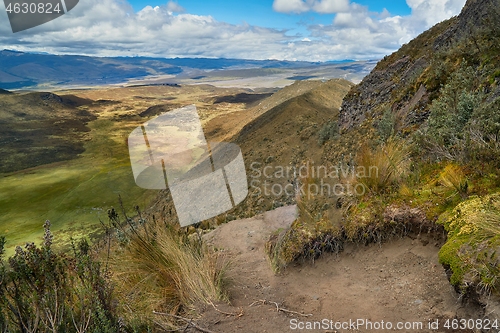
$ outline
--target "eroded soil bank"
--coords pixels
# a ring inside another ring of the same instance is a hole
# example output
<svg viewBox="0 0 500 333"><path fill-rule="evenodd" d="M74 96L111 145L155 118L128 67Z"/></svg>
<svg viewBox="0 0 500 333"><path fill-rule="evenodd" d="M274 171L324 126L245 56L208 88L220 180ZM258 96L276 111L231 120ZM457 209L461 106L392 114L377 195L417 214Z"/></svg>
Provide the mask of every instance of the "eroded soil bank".
<svg viewBox="0 0 500 333"><path fill-rule="evenodd" d="M441 244L424 237L396 239L384 244L360 245L347 245L344 251L338 255L326 254L314 262L299 263L286 269L282 274L276 276L272 271L264 251L264 244L273 231L290 225L295 218L296 206L282 208L248 219L235 221L225 224L206 236L208 243L227 252L233 264L230 272L233 282L230 288L231 305L219 304L201 309L201 318L197 321L200 326L215 332L392 332L473 332L473 330L454 330L443 327L447 319L477 319L483 317L483 310L475 304L463 304L448 281L445 271L438 261L438 252ZM335 323L362 320L373 323L372 330L368 325L336 329L332 327L309 330L298 328L326 319ZM393 324L393 330L374 329L383 322ZM396 329L398 323L411 325L416 329ZM439 319L439 329L429 329L429 321L434 322Z"/></svg>

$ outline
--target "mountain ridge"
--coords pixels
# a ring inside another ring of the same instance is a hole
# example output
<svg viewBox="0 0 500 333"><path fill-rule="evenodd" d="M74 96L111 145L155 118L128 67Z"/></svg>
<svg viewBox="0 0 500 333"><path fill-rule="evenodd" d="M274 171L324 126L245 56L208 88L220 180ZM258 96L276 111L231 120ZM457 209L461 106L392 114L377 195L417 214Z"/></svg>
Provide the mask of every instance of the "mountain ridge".
<svg viewBox="0 0 500 333"><path fill-rule="evenodd" d="M270 70L274 69L285 70L290 70L293 78L293 70L301 70L306 72L320 66L327 68L334 66L345 67L346 62L330 63L323 63L300 61L266 60L235 59L221 58L174 58L132 57L96 57L76 55L35 54L9 50L1 50L0 55L0 88L7 89L31 89L35 88L47 90L49 86L57 87L62 86L90 86L114 84L123 84L131 80L138 80L146 78L163 78L173 84L176 79L191 79L195 82L205 76L207 72L221 70L238 70L253 69ZM349 72L364 71L363 65L359 68L349 68L343 70ZM300 72L296 74L301 78Z"/></svg>

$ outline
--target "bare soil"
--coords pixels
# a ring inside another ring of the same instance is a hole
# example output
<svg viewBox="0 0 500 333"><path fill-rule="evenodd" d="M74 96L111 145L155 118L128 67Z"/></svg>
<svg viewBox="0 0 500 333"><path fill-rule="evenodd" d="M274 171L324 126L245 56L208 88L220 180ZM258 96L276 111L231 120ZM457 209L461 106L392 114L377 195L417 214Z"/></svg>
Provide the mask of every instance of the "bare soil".
<svg viewBox="0 0 500 333"><path fill-rule="evenodd" d="M448 330L443 327L447 319L482 319L483 312L480 306L472 304L463 304L448 280L445 271L438 261L439 245L424 237L397 239L384 244L373 244L368 246L349 244L341 254L328 254L313 262L297 263L278 275L273 273L264 250L265 243L272 232L290 225L296 217L296 206L288 206L248 219L229 222L205 236L208 244L224 250L231 259L232 267L229 273L232 280L230 288L231 305L223 303L201 309L201 316L197 321L199 326L214 332L359 332L473 332L465 330ZM377 330L364 326L335 329L335 322L357 321L358 319L380 324L389 322L395 326L399 323L422 323L423 328L409 329ZM304 325L324 320L333 321L333 327L307 330L298 329L299 321ZM428 324L439 319L439 329L429 329Z"/></svg>

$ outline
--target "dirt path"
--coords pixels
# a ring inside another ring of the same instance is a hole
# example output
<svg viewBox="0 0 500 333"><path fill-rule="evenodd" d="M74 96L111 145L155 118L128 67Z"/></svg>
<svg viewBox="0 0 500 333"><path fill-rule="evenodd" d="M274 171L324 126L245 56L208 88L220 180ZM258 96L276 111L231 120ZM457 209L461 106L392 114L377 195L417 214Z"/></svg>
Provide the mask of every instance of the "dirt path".
<svg viewBox="0 0 500 333"><path fill-rule="evenodd" d="M207 241L214 246L227 250L233 263L230 273L234 282L230 289L231 305L218 304L218 311L209 306L204 309L198 324L215 332L386 332L469 332L457 330L448 330L443 327L446 319L455 318L476 319L481 317L481 309L471 305L463 306L448 281L444 270L437 260L439 244L407 238L395 240L386 244L365 246L348 245L343 253L336 255L324 255L314 263L297 264L288 268L279 277L273 274L264 252L264 244L272 231L287 227L295 220L296 206L281 208L250 219L235 221L225 224L206 236ZM307 325L325 319L333 322L315 329L306 329ZM438 329L428 329L429 321L440 320ZM349 321L363 320L367 323L353 328ZM415 326L399 329L395 326L399 323ZM335 326L335 322L348 322L343 327ZM382 330L390 324L394 326L392 330ZM297 313L311 314L311 316L301 316ZM240 314L231 316L221 312ZM277 312L277 306L283 310ZM368 321L372 323L371 330Z"/></svg>

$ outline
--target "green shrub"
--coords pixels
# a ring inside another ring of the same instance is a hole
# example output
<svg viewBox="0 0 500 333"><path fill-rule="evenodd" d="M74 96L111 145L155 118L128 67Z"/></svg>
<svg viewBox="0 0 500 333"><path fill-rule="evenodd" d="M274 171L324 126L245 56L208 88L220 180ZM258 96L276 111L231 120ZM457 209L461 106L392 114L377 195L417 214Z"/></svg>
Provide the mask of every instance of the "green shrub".
<svg viewBox="0 0 500 333"><path fill-rule="evenodd" d="M470 126L484 98L483 93L475 90L477 84L476 72L473 68L464 64L453 73L449 79L447 84L441 89L440 96L431 104L429 117L427 127L424 131L422 139L423 143L432 156L438 160L444 159L466 161L470 156Z"/></svg>
<svg viewBox="0 0 500 333"><path fill-rule="evenodd" d="M433 101L430 111L428 126L428 133L429 137L434 139L437 143L448 147L456 143L456 140L462 138L463 130L471 117L474 110L478 107L479 101L479 96L472 91L475 72L472 67L462 67L454 73L453 73L449 81L442 89L440 97Z"/></svg>
<svg viewBox="0 0 500 333"><path fill-rule="evenodd" d="M112 289L105 272L101 267L99 262L93 259L90 247L86 240L82 240L73 246L73 256L55 253L52 246L53 237L50 231L50 223L46 220L44 240L39 248L33 243L26 244L25 248L17 247L14 255L6 261L0 256L0 329L5 332L118 332L118 321L113 304ZM0 242L0 254L3 254L4 238Z"/></svg>
<svg viewBox="0 0 500 333"><path fill-rule="evenodd" d="M387 108L384 113L377 127L378 133L381 141L385 143L388 139L394 135L395 131L395 123L396 119L392 112L391 108Z"/></svg>
<svg viewBox="0 0 500 333"><path fill-rule="evenodd" d="M320 146L324 145L325 142L329 140L333 139L339 135L339 129L338 122L336 121L330 121L324 125L318 133L318 142Z"/></svg>
<svg viewBox="0 0 500 333"><path fill-rule="evenodd" d="M482 104L479 108L475 109L473 116L474 121L471 126L472 128L480 131L485 139L488 139L489 137L500 138L500 97L494 100L494 101Z"/></svg>

